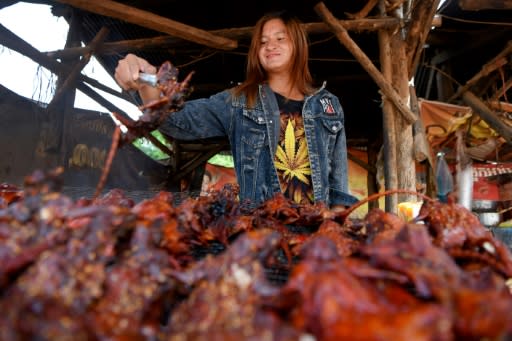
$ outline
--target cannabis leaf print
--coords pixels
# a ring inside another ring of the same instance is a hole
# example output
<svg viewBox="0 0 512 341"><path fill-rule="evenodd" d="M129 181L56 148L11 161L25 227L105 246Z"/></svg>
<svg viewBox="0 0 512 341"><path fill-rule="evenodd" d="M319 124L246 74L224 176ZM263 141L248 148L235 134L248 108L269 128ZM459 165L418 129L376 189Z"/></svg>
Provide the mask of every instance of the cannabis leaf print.
<svg viewBox="0 0 512 341"><path fill-rule="evenodd" d="M298 203L311 203L313 199L311 184L311 171L309 159L301 112L296 110L292 112L281 112L281 133L275 156L275 165L278 173L282 191L288 197Z"/></svg>
<svg viewBox="0 0 512 341"><path fill-rule="evenodd" d="M278 160L276 162L276 167L284 173L283 178L288 181L295 177L306 184L310 184L309 179L305 176L311 174L310 165L307 152L307 148L304 138L298 141L299 146L296 150L296 142L293 126L289 119L286 129L284 148L278 145L276 156Z"/></svg>

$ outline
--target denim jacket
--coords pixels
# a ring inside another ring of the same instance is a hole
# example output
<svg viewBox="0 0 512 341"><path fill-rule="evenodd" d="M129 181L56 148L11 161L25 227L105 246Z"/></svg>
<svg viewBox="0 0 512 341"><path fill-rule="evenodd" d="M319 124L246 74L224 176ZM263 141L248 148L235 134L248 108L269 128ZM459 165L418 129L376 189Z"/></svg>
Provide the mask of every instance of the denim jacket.
<svg viewBox="0 0 512 341"><path fill-rule="evenodd" d="M227 137L230 143L239 189L240 202L247 200L251 205L256 205L272 197L281 190L277 173L274 163L274 157L277 147L280 129L280 113L275 95L268 85L260 85L258 98L254 108L247 108L245 96L233 97L229 89L209 97L187 101L182 110L171 114L159 129L164 134L177 139L188 140L216 137ZM349 194L348 183L348 164L343 110L337 97L328 91L323 86L312 95L305 97L302 112L310 162L313 193L315 202L324 202L327 206L338 205L349 206L357 202L356 198Z"/></svg>

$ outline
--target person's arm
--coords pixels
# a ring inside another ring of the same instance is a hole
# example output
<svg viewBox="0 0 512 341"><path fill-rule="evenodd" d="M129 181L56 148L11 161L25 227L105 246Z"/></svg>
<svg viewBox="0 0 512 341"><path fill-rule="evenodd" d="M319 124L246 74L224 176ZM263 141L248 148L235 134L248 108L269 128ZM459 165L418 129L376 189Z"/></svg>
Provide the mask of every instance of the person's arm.
<svg viewBox="0 0 512 341"><path fill-rule="evenodd" d="M183 108L169 116L158 128L163 134L179 139L189 140L221 136L226 136L231 120L228 97L230 97L229 92L224 91L208 98L204 98L187 101ZM114 78L121 88L127 91L134 90L138 91L141 98L145 104L160 98L162 91L158 88L138 81L140 72L155 74L158 69L145 60L133 54L128 54L126 57L120 60L116 68Z"/></svg>
<svg viewBox="0 0 512 341"><path fill-rule="evenodd" d="M132 54L128 54L126 57L120 60L116 68L114 77L119 86L126 91L134 90L139 92L139 94L143 102L147 103L160 97L161 91L156 87L138 81L140 72L143 72L151 74L156 74L157 68L149 63L144 59Z"/></svg>

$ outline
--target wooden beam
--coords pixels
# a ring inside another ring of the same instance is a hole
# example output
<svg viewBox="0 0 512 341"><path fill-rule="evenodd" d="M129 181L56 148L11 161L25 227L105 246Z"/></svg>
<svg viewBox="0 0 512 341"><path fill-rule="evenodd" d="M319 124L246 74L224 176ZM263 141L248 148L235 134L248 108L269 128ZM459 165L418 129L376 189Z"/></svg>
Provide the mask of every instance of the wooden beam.
<svg viewBox="0 0 512 341"><path fill-rule="evenodd" d="M494 110L503 112L503 111L507 112L512 113L512 103L504 102L503 101L491 100L492 101L487 101L489 108L493 109Z"/></svg>
<svg viewBox="0 0 512 341"><path fill-rule="evenodd" d="M106 27L102 27L102 28L91 42L89 45L91 49L91 52L87 54L81 59L77 62L71 71L66 77L65 80L57 90L50 103L49 102L49 107L53 107L59 104L59 101L65 92L71 89L75 89L77 80L83 69L89 62L93 52L103 41L106 37L109 31Z"/></svg>
<svg viewBox="0 0 512 341"><path fill-rule="evenodd" d="M505 96L505 95L510 88L512 88L512 78L510 78L491 96L491 100L497 100Z"/></svg>
<svg viewBox="0 0 512 341"><path fill-rule="evenodd" d="M409 2L411 0L392 0L394 1L390 1L386 2L386 7L385 9L386 13L390 14L394 12L397 14L403 15L400 13L398 13L398 10L403 13L402 9L403 9L404 2L408 1Z"/></svg>
<svg viewBox="0 0 512 341"><path fill-rule="evenodd" d="M30 44L20 38L11 31L1 24L0 25L0 44L21 54L33 60L38 64L40 64L54 73L58 75L62 74L64 72L63 65L59 62L42 54Z"/></svg>
<svg viewBox="0 0 512 341"><path fill-rule="evenodd" d="M464 86L460 87L457 91L448 101L449 102L453 101L462 94L469 89L481 79L489 74L494 71L508 63L507 56L512 53L512 41L509 41L504 49L490 61L484 65L478 73L474 75L471 79L466 82Z"/></svg>
<svg viewBox="0 0 512 341"><path fill-rule="evenodd" d="M376 139L370 143L370 142L366 145L367 151L367 156L368 164L372 165L376 165L378 161L378 153L380 149L381 143L379 143L378 139ZM378 178L377 174L377 170L375 168L375 172L370 172L372 171L367 172L367 190L368 196L379 192L379 186L377 178ZM368 208L369 210L380 207L378 200L373 200L368 203Z"/></svg>
<svg viewBox="0 0 512 341"><path fill-rule="evenodd" d="M80 9L101 15L118 19L160 32L166 33L170 35L180 37L186 40L213 48L223 50L231 50L237 48L238 44L237 41L213 34L207 31L196 28L161 16L110 0L55 0L61 3L67 4Z"/></svg>
<svg viewBox="0 0 512 341"><path fill-rule="evenodd" d="M367 19L341 20L336 20L338 24L345 28L346 30L359 32L364 31L377 31L381 29L390 29L395 28L400 26L401 22L394 18L387 18L371 19L365 18ZM331 27L323 22L319 23L307 23L303 25L305 29L308 34L315 34L329 32Z"/></svg>
<svg viewBox="0 0 512 341"><path fill-rule="evenodd" d="M406 40L408 67L408 76L410 80L414 75L420 59L428 34L432 27L432 23L438 6L441 0L422 0L416 2L410 17Z"/></svg>
<svg viewBox="0 0 512 341"><path fill-rule="evenodd" d="M348 17L354 19L358 19L366 17L373 9L377 4L378 4L379 0L369 0L363 8L358 12L354 14L348 13L347 14Z"/></svg>
<svg viewBox="0 0 512 341"><path fill-rule="evenodd" d="M410 124L414 123L417 119L416 115L408 107L393 88L386 80L372 62L353 40L349 36L345 28L343 28L322 1L315 6L315 10L324 21L331 29L341 43L351 52L361 65L370 75L386 96L391 100L398 110L403 116L406 121Z"/></svg>
<svg viewBox="0 0 512 341"><path fill-rule="evenodd" d="M177 48L183 45L187 41L178 37L166 36L158 36L156 37L120 41L114 42L106 42L99 47L96 53L105 55L123 53L123 52L157 48L159 49L166 48ZM340 20L339 23L348 30L355 31L374 31L382 29L390 29L400 26L400 21L393 18L385 18L383 19ZM244 39L248 39L252 36L253 27L242 27L240 28L222 29L209 31L211 34L237 40ZM70 58L85 54L89 52L90 48L86 46L84 47L76 47L47 52L47 55L54 58ZM304 23L303 26L308 34L320 34L330 32L329 27L324 23Z"/></svg>
<svg viewBox="0 0 512 341"><path fill-rule="evenodd" d="M70 73L71 69L58 61L51 58L40 52L31 45L24 41L2 25L0 23L0 45L3 45L31 59L38 64L46 68L59 76ZM81 74L77 77L82 81L77 83L77 88L83 91L83 88L87 86L81 82L86 82L91 85L111 94L126 99L120 93L102 84L96 80ZM130 116L118 108L116 111L130 118ZM109 106L105 106L105 102L100 102L93 98L96 101L110 110Z"/></svg>
<svg viewBox="0 0 512 341"><path fill-rule="evenodd" d="M493 129L502 137L509 143L512 143L512 129L498 118L497 116L486 104L470 91L465 91L462 95L463 101L469 106Z"/></svg>
<svg viewBox="0 0 512 341"><path fill-rule="evenodd" d="M377 174L377 169L375 166L368 163L360 159L351 153L349 152L347 152L347 158L352 161L359 166L366 170L366 171L371 173L375 175Z"/></svg>
<svg viewBox="0 0 512 341"><path fill-rule="evenodd" d="M85 83L79 82L77 84L77 88L90 98L96 102L104 107L111 112L115 112L127 118L131 117L121 109L113 104L98 93L97 93L95 89L90 86L90 85Z"/></svg>
<svg viewBox="0 0 512 341"><path fill-rule="evenodd" d="M489 10L512 9L512 0L459 0L458 3L461 9L470 11Z"/></svg>

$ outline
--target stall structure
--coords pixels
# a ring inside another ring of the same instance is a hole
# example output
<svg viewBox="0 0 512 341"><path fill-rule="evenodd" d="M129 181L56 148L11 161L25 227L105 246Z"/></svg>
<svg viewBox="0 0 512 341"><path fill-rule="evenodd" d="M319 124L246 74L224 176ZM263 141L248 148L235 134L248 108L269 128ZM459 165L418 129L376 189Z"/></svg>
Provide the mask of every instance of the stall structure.
<svg viewBox="0 0 512 341"><path fill-rule="evenodd" d="M274 1L40 0L32 2L50 5L55 15L64 17L71 24L65 48L57 51L38 51L1 25L0 44L32 59L59 77L52 101L44 105L0 87L0 180L0 340L118 340L135 341L198 340L384 340L405 341L512 340L512 249L473 210L478 206L479 213L507 213L504 203L510 205L510 107L511 85L510 0L464 0L440 2L433 0ZM192 98L212 94L242 80L251 27L259 16L276 7L293 9L303 21L311 42L311 65L315 78L340 97L346 113L351 185L361 201L346 210L333 210L322 203L300 204L279 194L255 207L240 201L228 167L215 171L211 156L226 156L226 140L190 141L164 140L148 131L144 136L158 152L158 158L148 156L132 143L121 145L122 131L109 114L128 124L134 122L101 95L102 91L140 103L138 98L115 91L80 72L94 55L111 75L124 54L135 51L156 66L170 59L180 70L180 79L194 70ZM72 103L78 89L109 109L107 113L77 110ZM93 196L71 198L63 189L79 184L93 191ZM364 217L353 216L360 204L368 204ZM226 182L214 191L207 190L213 179ZM19 2L3 0L0 8ZM133 192L145 191L136 201Z"/></svg>
<svg viewBox="0 0 512 341"><path fill-rule="evenodd" d="M420 118L421 99L471 107L473 116L484 121L500 137L495 154L499 163L509 161L510 127L507 123L510 92L510 5L508 0L475 2L467 1L385 1L318 2L266 1L244 4L234 1L203 3L169 1L164 7L159 1L85 1L72 0L30 2L50 5L55 16L64 17L70 25L66 47L57 51L38 51L1 25L1 44L32 59L55 74L59 80L50 104L38 107L42 114L30 122L37 133L28 138L32 164L20 162L16 152L3 159L2 180L19 183L33 168L63 165L71 188L80 183L90 188L100 178L114 125L102 113L92 113L87 119L97 122L85 124L73 105L76 90L81 91L111 112L125 114L101 95L103 91L141 105L140 99L132 94L120 93L80 73L93 55L113 75L118 60L129 52L138 53L156 66L168 60L180 68L182 77L194 70L192 98L207 96L232 86L244 78L245 58L252 26L260 15L271 10L290 9L303 21L310 38L311 66L315 79L320 83L326 80L328 89L340 97L345 110L349 155L355 178L354 191L360 197L388 189L418 190L435 197L437 188L434 180L435 159ZM150 188L199 193L206 163L212 156L229 149L227 141L214 140L189 142L169 140L164 143L150 133L146 137L165 158L144 160L148 155L138 155L135 168L130 164L133 156L123 157L124 153L141 153L128 147L119 150L116 175L106 179L107 188L117 187L121 178L133 190ZM398 202L415 200L414 195L386 195L384 209L396 212ZM20 99L7 95L3 100L10 110L2 110L3 122L18 114L11 104ZM25 122L2 128L11 131L27 131ZM464 140L469 149L483 141ZM3 2L0 6L5 7L18 3L12 0ZM379 202L371 202L368 207L377 207ZM367 176L362 186L359 178ZM84 136L72 135L79 130Z"/></svg>

